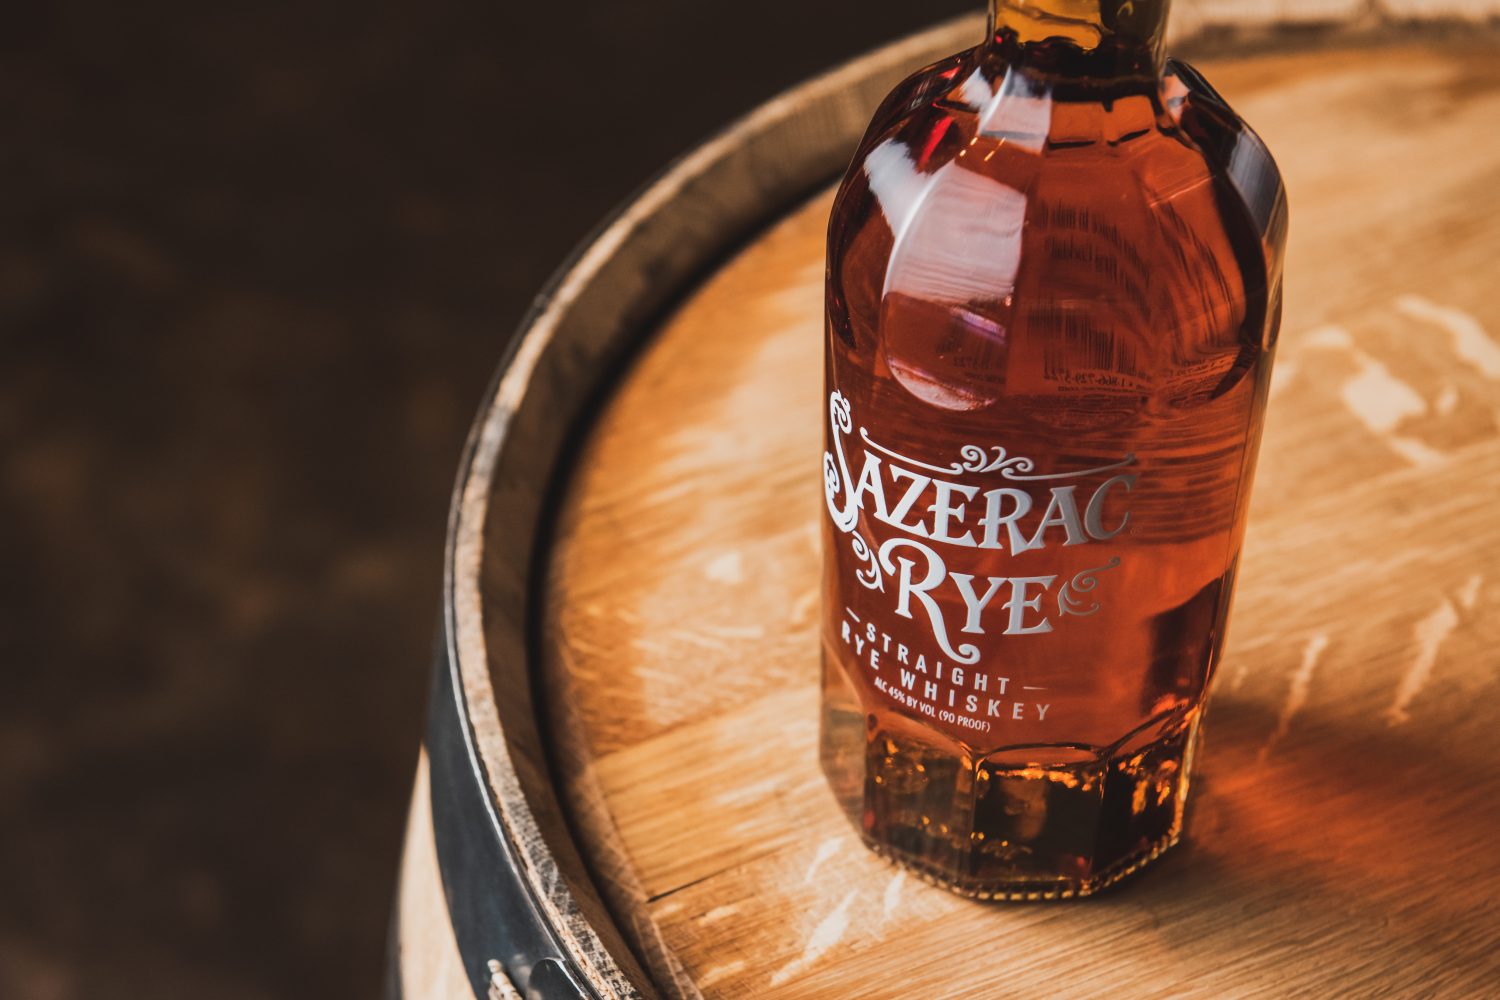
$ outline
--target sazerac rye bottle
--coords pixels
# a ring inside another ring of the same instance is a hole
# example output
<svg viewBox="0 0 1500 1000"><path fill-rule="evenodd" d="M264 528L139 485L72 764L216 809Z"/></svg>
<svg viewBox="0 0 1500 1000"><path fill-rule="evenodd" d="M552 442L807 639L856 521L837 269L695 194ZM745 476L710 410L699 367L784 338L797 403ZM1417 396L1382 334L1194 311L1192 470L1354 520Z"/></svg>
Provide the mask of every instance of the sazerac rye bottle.
<svg viewBox="0 0 1500 1000"><path fill-rule="evenodd" d="M949 888L981 898L1054 898L1090 894L1146 864L1178 840L1206 691L1223 645L1279 319L1285 204L1279 173L1262 143L1191 68L1163 60L1166 0L991 0L991 32L985 43L914 74L878 109L838 193L829 228L827 283L822 765L837 797L870 846Z"/></svg>

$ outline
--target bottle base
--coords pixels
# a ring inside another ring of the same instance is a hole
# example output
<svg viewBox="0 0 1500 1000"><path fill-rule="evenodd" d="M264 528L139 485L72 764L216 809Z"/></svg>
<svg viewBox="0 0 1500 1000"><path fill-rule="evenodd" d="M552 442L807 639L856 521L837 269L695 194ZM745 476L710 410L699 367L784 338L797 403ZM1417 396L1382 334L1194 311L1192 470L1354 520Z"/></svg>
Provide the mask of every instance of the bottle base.
<svg viewBox="0 0 1500 1000"><path fill-rule="evenodd" d="M870 850L929 884L968 899L987 902L1030 902L1075 899L1093 896L1127 879L1151 865L1181 841L1181 830L1176 830L1132 855L1122 858L1100 873L1081 879L1006 881L956 880L917 859L906 855L864 834L860 838Z"/></svg>
<svg viewBox="0 0 1500 1000"><path fill-rule="evenodd" d="M1184 830L1192 762L1202 719L1201 708L1157 716L1107 748L1070 744L1015 746L980 753L896 713L847 711L833 698L825 698L821 746L821 766L843 812L869 849L953 893L974 899L1013 901L1068 899L1094 895L1149 865L1178 842Z"/></svg>

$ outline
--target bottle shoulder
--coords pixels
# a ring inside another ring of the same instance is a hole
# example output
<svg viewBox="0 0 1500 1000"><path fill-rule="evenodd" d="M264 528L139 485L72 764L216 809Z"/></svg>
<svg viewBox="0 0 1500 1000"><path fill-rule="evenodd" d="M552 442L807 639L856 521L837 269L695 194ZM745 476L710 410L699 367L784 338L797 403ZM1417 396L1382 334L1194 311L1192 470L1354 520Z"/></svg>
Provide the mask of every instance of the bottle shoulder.
<svg viewBox="0 0 1500 1000"><path fill-rule="evenodd" d="M1269 269L1278 276L1286 239L1289 212L1283 175L1268 145L1198 70L1182 60L1170 59L1164 79L1168 106L1178 121L1183 134L1226 179L1247 212L1266 249Z"/></svg>
<svg viewBox="0 0 1500 1000"><path fill-rule="evenodd" d="M891 90L876 109L855 151L850 168L851 173L872 145L902 123L938 101L960 79L970 72L981 59L979 46L952 55L914 71Z"/></svg>
<svg viewBox="0 0 1500 1000"><path fill-rule="evenodd" d="M1274 337L1286 211L1280 176L1262 142L1215 96L1174 73L1148 86L1137 83L1106 93L1070 92L968 56L947 64L940 78L920 75L877 117L837 195L829 227L827 313L834 355L889 376L909 393L945 409L976 409L1004 396L1082 391L1128 399L1208 400L1240 385Z"/></svg>
<svg viewBox="0 0 1500 1000"><path fill-rule="evenodd" d="M955 184L980 189L974 178L952 174L955 167L991 181L1004 201L1015 202L1006 191L1032 199L1091 201L1105 191L1122 214L1141 209L1169 213L1172 202L1208 184L1221 202L1239 202L1235 214L1245 214L1265 244L1268 257L1278 259L1285 238L1286 206L1281 174L1266 145L1193 68L1172 61L1159 81L1123 81L1112 87L1072 88L998 64L980 48L963 52L917 72L897 87L876 112L839 190L835 220L846 202L863 200L871 183L908 173L907 183L885 183L887 190L921 183L936 190Z"/></svg>

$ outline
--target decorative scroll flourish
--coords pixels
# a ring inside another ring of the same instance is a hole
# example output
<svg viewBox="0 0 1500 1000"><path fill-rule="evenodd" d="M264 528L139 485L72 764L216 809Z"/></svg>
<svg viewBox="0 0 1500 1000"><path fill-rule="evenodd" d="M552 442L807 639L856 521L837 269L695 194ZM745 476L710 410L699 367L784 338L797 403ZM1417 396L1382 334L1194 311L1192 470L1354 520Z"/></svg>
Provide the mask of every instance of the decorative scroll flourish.
<svg viewBox="0 0 1500 1000"><path fill-rule="evenodd" d="M1136 463L1136 457L1132 452L1117 462L1098 467L1059 473L1028 475L1036 466L1030 457L1009 454L1002 445L983 446L975 444L965 444L959 450L960 460L944 465L933 465L903 454L876 441L869 434L867 428L860 426L860 436L868 447L906 464L938 473L957 475L964 473L984 474L998 472L1005 478L1015 481L1033 481L1078 478L1122 468Z"/></svg>
<svg viewBox="0 0 1500 1000"><path fill-rule="evenodd" d="M1030 471L1034 466L1032 459L1022 456L1010 456L1002 446L995 445L988 448L973 444L963 445L960 449L960 459L945 466L932 465L903 454L879 443L870 436L867 429L863 425L860 429L861 437L867 446L909 465L935 472L956 475L966 472L975 473L986 473L998 471L1012 478L1013 470Z"/></svg>
<svg viewBox="0 0 1500 1000"><path fill-rule="evenodd" d="M1018 481L1035 481L1076 478L1094 475L1134 465L1137 460L1133 453L1128 453L1124 458L1117 462L1092 468L1059 473L1031 475L1019 474L1010 469L1001 470L1005 478ZM1025 467L1016 466L1023 472L1031 471L1029 458Z"/></svg>
<svg viewBox="0 0 1500 1000"><path fill-rule="evenodd" d="M1080 571L1060 587L1057 596L1058 613L1065 615L1084 616L1092 615L1100 609L1101 605L1096 601L1085 606L1085 602L1077 598L1075 594L1086 594L1094 590L1099 584L1098 574L1120 566L1119 556L1111 558L1105 565Z"/></svg>
<svg viewBox="0 0 1500 1000"><path fill-rule="evenodd" d="M834 453L825 451L823 458L826 503L835 526L843 533L853 531L858 520L859 510L852 488L852 480L843 448L843 437L852 431L852 423L849 400L838 392L833 392L829 399L829 416ZM845 503L841 510L838 500L841 491L845 493Z"/></svg>
<svg viewBox="0 0 1500 1000"><path fill-rule="evenodd" d="M963 460L960 466L961 470L977 473L986 473L997 471L1008 478L1013 478L1015 472L1029 472L1034 466L1032 459L1022 456L1008 456L1006 449L998 445L990 446L988 453L983 446L968 444L961 447L960 455Z"/></svg>
<svg viewBox="0 0 1500 1000"><path fill-rule="evenodd" d="M855 575L860 583L869 589L884 591L884 580L876 553L869 548L868 544L859 532L855 531L851 535L851 547L856 557L866 564Z"/></svg>

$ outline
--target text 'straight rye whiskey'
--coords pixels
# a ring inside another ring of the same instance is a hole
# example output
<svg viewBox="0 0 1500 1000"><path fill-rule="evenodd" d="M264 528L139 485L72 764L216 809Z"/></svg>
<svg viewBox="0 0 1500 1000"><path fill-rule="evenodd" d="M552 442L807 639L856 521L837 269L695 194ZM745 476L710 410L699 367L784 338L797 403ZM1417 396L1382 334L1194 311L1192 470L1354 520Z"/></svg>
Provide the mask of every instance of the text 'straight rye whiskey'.
<svg viewBox="0 0 1500 1000"><path fill-rule="evenodd" d="M990 38L905 80L878 109L837 196L828 233L822 762L838 798L871 847L960 892L986 897L1037 898L1086 894L1141 866L1179 838L1193 749L1224 635L1278 327L1286 210L1279 173L1262 143L1191 68L1162 59L1165 0L992 0Z"/></svg>

